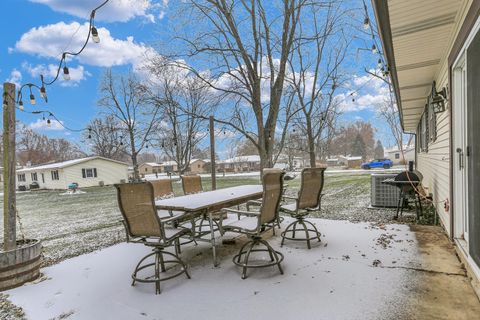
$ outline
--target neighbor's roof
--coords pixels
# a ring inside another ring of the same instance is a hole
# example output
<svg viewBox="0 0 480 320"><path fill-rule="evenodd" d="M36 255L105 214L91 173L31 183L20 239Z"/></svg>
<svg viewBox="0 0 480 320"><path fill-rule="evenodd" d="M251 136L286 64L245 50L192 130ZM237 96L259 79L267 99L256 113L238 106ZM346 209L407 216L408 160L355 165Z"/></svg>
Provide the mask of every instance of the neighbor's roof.
<svg viewBox="0 0 480 320"><path fill-rule="evenodd" d="M47 164L36 166L25 168L16 171L19 172L26 172L39 170L58 169L64 168L85 162L93 160L103 160L113 162L127 166L128 166L128 164L124 162L119 161L98 156L91 156L93 157L88 157L84 158L76 159L60 162Z"/></svg>
<svg viewBox="0 0 480 320"><path fill-rule="evenodd" d="M202 159L194 158L196 159L192 159L190 160L190 164L191 164L197 161L202 161L207 163L210 162L210 159Z"/></svg>
<svg viewBox="0 0 480 320"><path fill-rule="evenodd" d="M161 162L161 166L173 166L177 165L177 162L172 160L173 161L166 161L162 163Z"/></svg>
<svg viewBox="0 0 480 320"><path fill-rule="evenodd" d="M249 162L260 162L260 156L258 155L248 155L246 156L239 156L231 158L221 161L218 162L220 163L230 163Z"/></svg>
<svg viewBox="0 0 480 320"><path fill-rule="evenodd" d="M462 0L404 0L398 1L372 0L384 53L389 67L396 98L400 113L402 126L405 131L415 131L422 115L429 95L432 89L432 84L449 58L450 49L456 32L456 27L460 20L459 12L466 2ZM437 91L440 91L440 83L437 83Z"/></svg>
<svg viewBox="0 0 480 320"><path fill-rule="evenodd" d="M146 162L141 165L146 165L154 167L157 166L161 166L161 165L160 163L152 162Z"/></svg>
<svg viewBox="0 0 480 320"><path fill-rule="evenodd" d="M357 160L362 160L362 157L360 156L340 156L340 158L342 158L348 161Z"/></svg>

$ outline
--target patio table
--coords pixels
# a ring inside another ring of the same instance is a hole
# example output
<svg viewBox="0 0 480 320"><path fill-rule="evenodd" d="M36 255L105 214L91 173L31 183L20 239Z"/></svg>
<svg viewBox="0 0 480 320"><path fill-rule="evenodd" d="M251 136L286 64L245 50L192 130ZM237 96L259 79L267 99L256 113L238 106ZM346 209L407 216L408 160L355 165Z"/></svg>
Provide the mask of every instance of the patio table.
<svg viewBox="0 0 480 320"><path fill-rule="evenodd" d="M213 224L213 218L212 214L224 208L230 207L244 203L250 200L255 200L261 198L263 193L263 189L262 185L244 185L240 186L232 187L194 194L154 201L158 210L182 211L195 216L199 216L203 214L208 214L210 228L209 232L211 236L209 240L212 246L212 250L214 266L218 266L216 255L216 247ZM202 237L207 233L200 233L195 237L199 240L203 240Z"/></svg>

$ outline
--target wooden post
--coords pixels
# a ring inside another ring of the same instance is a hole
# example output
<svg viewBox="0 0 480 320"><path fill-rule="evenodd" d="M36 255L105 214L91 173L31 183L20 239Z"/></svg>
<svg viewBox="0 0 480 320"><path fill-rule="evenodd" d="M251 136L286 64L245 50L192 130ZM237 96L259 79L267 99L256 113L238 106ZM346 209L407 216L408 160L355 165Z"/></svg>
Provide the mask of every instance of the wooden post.
<svg viewBox="0 0 480 320"><path fill-rule="evenodd" d="M214 120L213 116L209 116L209 122L210 142L210 146L211 166L211 170L212 190L216 190L216 174L215 153L215 139L214 124Z"/></svg>
<svg viewBox="0 0 480 320"><path fill-rule="evenodd" d="M16 166L15 151L16 151L15 142L15 85L11 83L4 83L3 88L4 105L3 106L3 167L4 189L4 251L12 250L16 248Z"/></svg>

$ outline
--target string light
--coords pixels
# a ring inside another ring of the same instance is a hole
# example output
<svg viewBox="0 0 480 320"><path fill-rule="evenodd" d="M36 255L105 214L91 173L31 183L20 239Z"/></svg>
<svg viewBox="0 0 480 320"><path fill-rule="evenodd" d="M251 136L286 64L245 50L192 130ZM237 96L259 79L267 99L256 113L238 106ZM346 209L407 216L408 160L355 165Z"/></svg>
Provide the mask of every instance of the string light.
<svg viewBox="0 0 480 320"><path fill-rule="evenodd" d="M368 30L370 26L370 22L368 17L365 17L363 25L363 28L366 30Z"/></svg>
<svg viewBox="0 0 480 320"><path fill-rule="evenodd" d="M46 122L48 127L51 127L51 120L48 118Z"/></svg>
<svg viewBox="0 0 480 320"><path fill-rule="evenodd" d="M92 26L91 29L92 40L96 43L99 43L100 41L100 39L98 33L98 29L97 31L96 27Z"/></svg>
<svg viewBox="0 0 480 320"><path fill-rule="evenodd" d="M45 103L47 100L46 90L45 86L51 85L57 80L59 76L63 65L63 77L66 81L70 80L70 73L68 68L66 65L66 61L67 55L72 56L77 56L83 52L91 35L94 42L98 43L100 39L98 35L98 30L94 26L94 22L95 12L107 4L111 0L105 0L98 6L92 10L89 23L90 24L89 31L87 37L82 46L77 52L63 52L62 57L59 62L57 70L54 78L50 82L45 82L42 75L40 75L41 81L41 86L38 86L32 83L29 83L21 85L18 91L17 99L17 103L19 103L19 109L23 110L20 106L20 101L22 101L22 91L27 85L30 90L30 100L33 106L36 102L31 89L32 86L40 90L41 97L45 99Z"/></svg>
<svg viewBox="0 0 480 320"><path fill-rule="evenodd" d="M69 68L65 65L63 69L63 77L65 81L69 81L71 79L69 71Z"/></svg>
<svg viewBox="0 0 480 320"><path fill-rule="evenodd" d="M374 43L372 46L372 52L373 54L377 54L378 53L378 49L376 45Z"/></svg>
<svg viewBox="0 0 480 320"><path fill-rule="evenodd" d="M22 111L24 111L24 106L23 101L19 101L19 109Z"/></svg>
<svg viewBox="0 0 480 320"><path fill-rule="evenodd" d="M36 104L36 100L34 95L32 94L34 93L30 93L30 103L31 105L35 105Z"/></svg>

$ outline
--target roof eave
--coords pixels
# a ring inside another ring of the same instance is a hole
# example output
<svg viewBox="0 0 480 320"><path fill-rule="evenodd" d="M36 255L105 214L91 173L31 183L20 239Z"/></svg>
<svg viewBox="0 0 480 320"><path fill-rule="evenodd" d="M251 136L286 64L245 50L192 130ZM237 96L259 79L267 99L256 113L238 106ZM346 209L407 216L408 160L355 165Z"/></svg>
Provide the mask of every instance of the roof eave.
<svg viewBox="0 0 480 320"><path fill-rule="evenodd" d="M403 117L403 113L400 95L400 89L398 79L396 66L395 61L393 45L388 6L388 1L384 0L371 0L375 15L377 23L378 31L387 63L390 70L390 75L399 112L400 121L402 129L405 132Z"/></svg>

